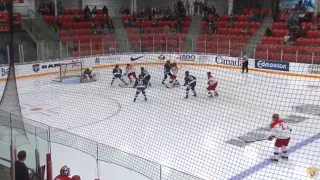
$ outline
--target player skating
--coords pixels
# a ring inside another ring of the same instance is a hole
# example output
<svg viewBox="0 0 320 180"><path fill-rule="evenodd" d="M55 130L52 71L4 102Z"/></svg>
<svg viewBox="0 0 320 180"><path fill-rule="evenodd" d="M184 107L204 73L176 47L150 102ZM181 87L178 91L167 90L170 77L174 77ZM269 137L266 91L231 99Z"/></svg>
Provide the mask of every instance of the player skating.
<svg viewBox="0 0 320 180"><path fill-rule="evenodd" d="M95 76L95 74L93 72L91 67L88 68L87 67L83 73L82 73L80 81L83 82L85 82L96 81Z"/></svg>
<svg viewBox="0 0 320 180"><path fill-rule="evenodd" d="M130 81L131 84L132 82L133 77L135 79L136 79L136 75L134 66L130 64L127 64L126 71L127 72L123 75L127 75L127 76Z"/></svg>
<svg viewBox="0 0 320 180"><path fill-rule="evenodd" d="M171 70L172 68L169 60L167 61L166 62L164 66L164 78L162 82L162 84L165 84L165 82L169 75L170 79L172 75Z"/></svg>
<svg viewBox="0 0 320 180"><path fill-rule="evenodd" d="M171 66L172 68L171 82L173 85L174 86L180 85L180 84L177 79L178 72L178 68L176 62L174 62L174 64L173 62Z"/></svg>
<svg viewBox="0 0 320 180"><path fill-rule="evenodd" d="M135 97L133 101L135 102L137 97L138 97L138 96L142 91L142 93L144 96L144 100L147 101L146 93L145 92L146 87L147 89L148 83L145 79L144 79L142 75L140 74L133 87L134 88L136 88L136 92Z"/></svg>
<svg viewBox="0 0 320 180"><path fill-rule="evenodd" d="M151 85L150 81L151 77L148 71L143 67L141 67L141 73L140 73L143 77L145 81L147 81L148 86L152 86Z"/></svg>
<svg viewBox="0 0 320 180"><path fill-rule="evenodd" d="M115 79L119 78L125 85L128 85L124 80L122 77L122 71L120 67L119 69L119 65L116 65L114 69L113 70L113 77L111 83L112 86L113 84L115 80Z"/></svg>
<svg viewBox="0 0 320 180"><path fill-rule="evenodd" d="M192 90L194 94L193 96L197 96L195 90L196 82L196 78L188 73L190 72L188 71L185 72L185 76L184 80L185 80L184 86L187 86L186 93L185 99L186 98L188 98L190 88Z"/></svg>
<svg viewBox="0 0 320 180"><path fill-rule="evenodd" d="M214 96L218 96L218 94L216 90L216 89L218 82L212 77L211 72L207 72L208 80L208 85L207 89L209 97L213 97L211 90L212 91L214 92Z"/></svg>
<svg viewBox="0 0 320 180"><path fill-rule="evenodd" d="M271 133L269 137L268 138L269 141L273 140L274 138L276 139L275 143L274 152L274 157L270 160L277 162L278 160L279 154L281 154L281 158L287 160L288 158L287 151L287 147L289 143L290 139L290 135L292 130L288 124L285 121L281 120L280 119L278 114L273 114L272 119L273 121L271 125ZM278 151L281 150L281 152Z"/></svg>

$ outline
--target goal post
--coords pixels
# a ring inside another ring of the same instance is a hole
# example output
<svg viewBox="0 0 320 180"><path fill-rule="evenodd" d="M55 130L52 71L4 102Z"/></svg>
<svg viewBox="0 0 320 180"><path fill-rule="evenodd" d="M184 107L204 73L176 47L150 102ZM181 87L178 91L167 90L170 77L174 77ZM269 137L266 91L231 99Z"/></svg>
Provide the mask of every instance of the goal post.
<svg viewBox="0 0 320 180"><path fill-rule="evenodd" d="M58 76L53 80L56 81L61 82L64 80L62 79L73 78L78 78L79 76L79 81L83 70L83 67L82 62L71 62L69 63L60 63L59 65L60 69L59 72L59 76Z"/></svg>

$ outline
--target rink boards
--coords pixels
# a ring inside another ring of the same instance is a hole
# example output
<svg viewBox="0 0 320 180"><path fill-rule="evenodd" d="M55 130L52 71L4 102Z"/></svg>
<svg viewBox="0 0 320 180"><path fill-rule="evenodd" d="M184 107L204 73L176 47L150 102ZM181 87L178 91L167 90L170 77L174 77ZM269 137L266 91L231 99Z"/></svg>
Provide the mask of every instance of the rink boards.
<svg viewBox="0 0 320 180"><path fill-rule="evenodd" d="M112 68L115 64L124 65L131 63L135 65L152 66L161 66L166 60L174 61L184 65L191 66L221 68L225 68L239 70L241 69L243 59L238 57L221 56L213 55L189 54L118 54L120 55L97 56L58 60L53 60L49 62L36 62L25 64L16 64L15 67L16 76L19 78L35 77L47 75L53 75L59 73L59 63L65 63L82 62L82 67L91 67L97 70L97 69ZM267 73L282 75L303 77L312 78L320 78L320 65L277 61L249 59L249 67L250 71L253 71ZM1 76L0 81L5 80L8 73L8 66L1 66ZM79 70L79 66L73 66L67 70L74 71ZM135 61L130 61L132 57Z"/></svg>

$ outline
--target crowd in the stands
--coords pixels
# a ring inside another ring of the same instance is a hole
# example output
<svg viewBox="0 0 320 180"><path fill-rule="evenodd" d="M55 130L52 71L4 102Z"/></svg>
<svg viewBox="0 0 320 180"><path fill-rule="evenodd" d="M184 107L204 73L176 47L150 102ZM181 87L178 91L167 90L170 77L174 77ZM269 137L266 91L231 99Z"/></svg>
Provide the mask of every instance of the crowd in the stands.
<svg viewBox="0 0 320 180"><path fill-rule="evenodd" d="M280 12L280 8L278 3L273 9L273 16L274 22L280 22L285 23L286 28L283 28L288 30L288 33L284 35L283 40L283 44L286 45L294 45L296 41L297 38L305 38L308 30L318 30L319 26L317 18L320 15L315 16L313 12L309 12L307 9L306 4L304 4L302 0L299 0L297 4L296 3L295 8L290 9L286 9ZM266 30L265 35L269 37L273 36L273 31L272 27L268 27ZM309 28L305 25L310 24Z"/></svg>

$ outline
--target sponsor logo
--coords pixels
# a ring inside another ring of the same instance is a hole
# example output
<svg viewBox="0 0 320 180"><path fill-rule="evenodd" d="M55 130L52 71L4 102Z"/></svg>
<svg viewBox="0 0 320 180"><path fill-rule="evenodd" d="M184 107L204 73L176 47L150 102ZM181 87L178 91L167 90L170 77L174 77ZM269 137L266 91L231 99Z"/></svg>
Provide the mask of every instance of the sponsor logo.
<svg viewBox="0 0 320 180"><path fill-rule="evenodd" d="M51 69L55 68L60 67L60 64L59 63L55 63L51 64L51 63L49 64L42 64L44 65L36 64L32 65L32 68L34 72L39 72L41 68L42 69Z"/></svg>
<svg viewBox="0 0 320 180"><path fill-rule="evenodd" d="M312 74L320 74L320 65L309 65L309 69L308 67L309 71L309 73Z"/></svg>
<svg viewBox="0 0 320 180"><path fill-rule="evenodd" d="M262 60L255 60L255 68L264 69L272 70L283 71L289 71L289 62L272 61Z"/></svg>
<svg viewBox="0 0 320 180"><path fill-rule="evenodd" d="M141 56L136 58L131 57L131 59L129 60L133 61L137 60L145 56Z"/></svg>
<svg viewBox="0 0 320 180"><path fill-rule="evenodd" d="M165 56L161 54L158 58L158 60L165 60Z"/></svg>
<svg viewBox="0 0 320 180"><path fill-rule="evenodd" d="M40 69L40 64L36 64L32 65L32 67L34 72L38 72Z"/></svg>
<svg viewBox="0 0 320 180"><path fill-rule="evenodd" d="M183 54L181 55L180 56L180 60L183 61L194 61L196 57L194 56L196 55L187 54Z"/></svg>
<svg viewBox="0 0 320 180"><path fill-rule="evenodd" d="M1 75L2 77L8 75L9 71L9 68L1 68Z"/></svg>
<svg viewBox="0 0 320 180"><path fill-rule="evenodd" d="M319 173L319 169L315 167L311 167L307 168L307 173L308 177L312 178L313 179L317 178Z"/></svg>
<svg viewBox="0 0 320 180"><path fill-rule="evenodd" d="M226 57L217 56L215 59L215 61L217 64L221 64L235 66L241 66L243 61L243 59L242 58L238 58Z"/></svg>
<svg viewBox="0 0 320 180"><path fill-rule="evenodd" d="M100 57L96 57L95 60L95 64L99 64L101 62Z"/></svg>
<svg viewBox="0 0 320 180"><path fill-rule="evenodd" d="M210 61L211 59L211 57L207 55L198 55L199 62L200 61Z"/></svg>

